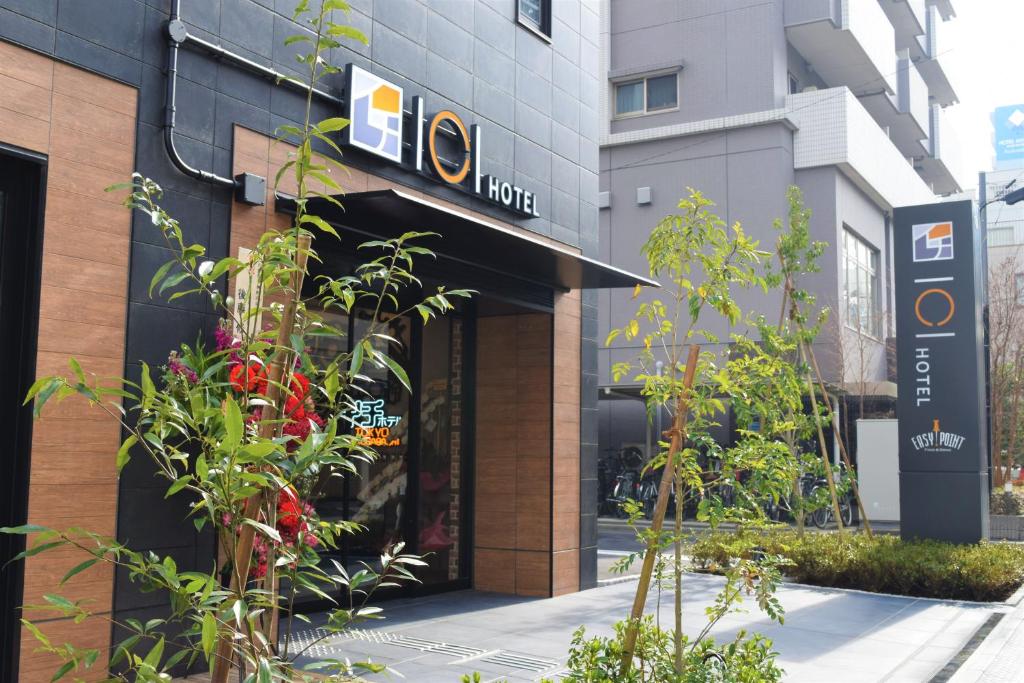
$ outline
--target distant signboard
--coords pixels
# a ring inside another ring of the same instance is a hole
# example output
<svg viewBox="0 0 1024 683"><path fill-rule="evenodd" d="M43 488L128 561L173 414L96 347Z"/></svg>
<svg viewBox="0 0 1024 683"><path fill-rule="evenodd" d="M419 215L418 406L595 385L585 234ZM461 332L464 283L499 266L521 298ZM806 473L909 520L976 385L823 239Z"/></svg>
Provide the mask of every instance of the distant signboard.
<svg viewBox="0 0 1024 683"><path fill-rule="evenodd" d="M992 116L995 133L994 140L997 161L1024 160L1024 104L999 107L995 110Z"/></svg>

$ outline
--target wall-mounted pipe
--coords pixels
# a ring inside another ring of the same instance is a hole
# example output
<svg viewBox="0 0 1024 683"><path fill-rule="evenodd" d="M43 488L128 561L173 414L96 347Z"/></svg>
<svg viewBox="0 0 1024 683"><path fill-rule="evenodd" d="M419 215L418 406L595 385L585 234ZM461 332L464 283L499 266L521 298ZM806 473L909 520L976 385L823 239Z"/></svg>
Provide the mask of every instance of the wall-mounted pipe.
<svg viewBox="0 0 1024 683"><path fill-rule="evenodd" d="M182 158L176 147L175 140L177 68L179 45L187 36L187 31L180 19L180 0L172 0L170 18L167 28L168 36L167 71L165 113L164 138L166 150L173 164L183 173L198 180L234 190L239 186L239 181L193 167Z"/></svg>
<svg viewBox="0 0 1024 683"><path fill-rule="evenodd" d="M234 179L222 177L214 173L193 167L183 159L177 149L175 141L177 68L179 48L190 47L260 76L275 83L306 94L312 92L313 96L343 111L345 102L343 98L300 82L286 74L265 66L190 33L180 14L181 0L171 0L170 17L167 25L168 47L164 137L166 150L173 164L183 173L198 180L234 190L239 201L263 205L266 179L252 174L242 174ZM436 128L444 136L454 139L458 136L457 132L444 124ZM439 155L440 162L453 168L462 164ZM415 119L415 113L403 107L403 115ZM411 143L403 141L403 148L411 148Z"/></svg>

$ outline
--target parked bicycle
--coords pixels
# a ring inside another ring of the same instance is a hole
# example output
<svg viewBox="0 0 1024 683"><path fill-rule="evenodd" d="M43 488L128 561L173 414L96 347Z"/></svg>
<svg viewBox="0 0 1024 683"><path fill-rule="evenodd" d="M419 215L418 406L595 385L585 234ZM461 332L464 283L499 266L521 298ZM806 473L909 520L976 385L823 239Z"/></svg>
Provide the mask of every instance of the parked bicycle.
<svg viewBox="0 0 1024 683"><path fill-rule="evenodd" d="M853 522L853 512L854 502L848 474L844 466L834 471L837 476L835 481L838 497L838 505L843 527L850 527ZM815 487L811 494L828 499L828 504L815 510L811 517L811 521L816 527L824 529L834 522L835 514L831 501L831 494L826 480L821 480Z"/></svg>

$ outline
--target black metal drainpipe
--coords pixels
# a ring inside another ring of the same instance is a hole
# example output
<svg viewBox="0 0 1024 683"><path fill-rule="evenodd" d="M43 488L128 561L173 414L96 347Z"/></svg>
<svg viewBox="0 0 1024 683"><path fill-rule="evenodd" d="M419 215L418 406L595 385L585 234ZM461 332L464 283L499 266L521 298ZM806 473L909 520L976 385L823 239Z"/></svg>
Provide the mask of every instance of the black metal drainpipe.
<svg viewBox="0 0 1024 683"><path fill-rule="evenodd" d="M211 172L195 168L187 163L181 156L175 145L177 65L179 46L187 36L187 31L180 19L180 0L172 0L168 28L167 81L164 138L166 150L173 164L183 173L198 180L234 190L239 184L236 180L223 177Z"/></svg>

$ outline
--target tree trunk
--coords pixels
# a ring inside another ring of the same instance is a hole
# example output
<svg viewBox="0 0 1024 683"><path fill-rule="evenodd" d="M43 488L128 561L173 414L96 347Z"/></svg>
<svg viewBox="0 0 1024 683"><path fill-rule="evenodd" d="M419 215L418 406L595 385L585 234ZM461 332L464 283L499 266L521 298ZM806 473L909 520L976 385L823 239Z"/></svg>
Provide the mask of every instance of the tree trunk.
<svg viewBox="0 0 1024 683"><path fill-rule="evenodd" d="M682 448L683 435L688 417L689 391L693 385L700 347L694 344L689 347L689 353L684 376L683 391L679 396L676 403L676 410L670 435L670 446L659 487L657 499L652 521L650 539L646 548L630 618L624 638L623 651L621 662L621 677L625 678L631 666L637 638L640 619L642 618L656 558L658 551L658 538L663 527L676 460Z"/></svg>
<svg viewBox="0 0 1024 683"><path fill-rule="evenodd" d="M285 303L278 332L275 352L268 366L267 405L260 426L260 438L272 438L280 434L281 425L277 419L283 401L281 388L289 355L287 351L294 329L297 310L296 294L301 291L311 239L310 235L300 235L297 242L296 269L293 273L288 288L291 294ZM255 528L247 524L241 524L238 538L235 548L230 588L233 593L246 585L251 565ZM211 683L226 683L231 667L232 640L219 634ZM276 506L276 500L272 500L265 489L250 497L245 503L244 518L257 519L263 506L271 502ZM276 619L276 600L270 624ZM276 583L267 587L276 591ZM276 648L276 643L272 642L269 647Z"/></svg>
<svg viewBox="0 0 1024 683"><path fill-rule="evenodd" d="M674 637L675 669L680 676L683 672L682 587L682 543L683 521L683 492L682 467L677 463L675 479L675 530L676 534L674 546L675 574L675 628Z"/></svg>

